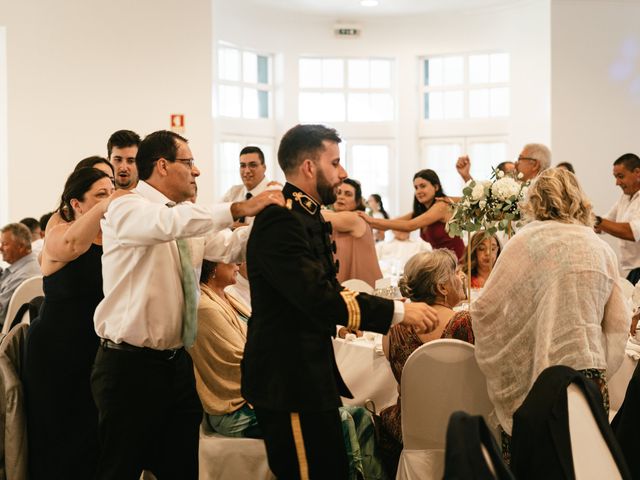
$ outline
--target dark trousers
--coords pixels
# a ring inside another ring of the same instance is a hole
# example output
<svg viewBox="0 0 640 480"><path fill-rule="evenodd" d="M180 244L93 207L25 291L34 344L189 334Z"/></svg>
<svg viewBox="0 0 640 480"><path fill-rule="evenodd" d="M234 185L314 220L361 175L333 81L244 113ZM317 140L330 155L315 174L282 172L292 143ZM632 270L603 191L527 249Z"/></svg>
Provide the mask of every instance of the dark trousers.
<svg viewBox="0 0 640 480"><path fill-rule="evenodd" d="M198 457L199 425L202 418L202 407L196 391L192 359L183 348L172 358L162 352L148 351L127 351L108 349L100 346L97 354L91 379L94 398L99 412L100 455L98 465L97 479L138 480L143 469L153 472L158 479L198 479Z"/></svg>
<svg viewBox="0 0 640 480"><path fill-rule="evenodd" d="M634 285L640 280L640 268L636 268L632 270L631 270L626 278L629 281Z"/></svg>
<svg viewBox="0 0 640 480"><path fill-rule="evenodd" d="M277 412L256 407L255 412L264 436L270 469L279 480L301 480L301 470L307 470L311 480L347 480L349 468L339 413L337 409L321 412L299 413L296 420L292 420L292 414L288 412Z"/></svg>

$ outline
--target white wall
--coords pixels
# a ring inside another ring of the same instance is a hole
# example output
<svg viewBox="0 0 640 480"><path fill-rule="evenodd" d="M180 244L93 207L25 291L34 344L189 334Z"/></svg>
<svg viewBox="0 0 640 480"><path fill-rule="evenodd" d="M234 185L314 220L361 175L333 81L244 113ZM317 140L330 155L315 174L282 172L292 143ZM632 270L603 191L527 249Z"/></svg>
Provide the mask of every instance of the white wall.
<svg viewBox="0 0 640 480"><path fill-rule="evenodd" d="M612 175L612 162L622 154L629 152L640 154L640 2L636 0L619 1L613 0L554 0L551 12L552 40L552 142L554 162L568 161L573 163L584 187L600 215L605 214L621 193Z"/></svg>
<svg viewBox="0 0 640 480"><path fill-rule="evenodd" d="M0 226L9 222L8 209L9 199L8 190L7 145L7 100L6 77L6 29L0 26Z"/></svg>
<svg viewBox="0 0 640 480"><path fill-rule="evenodd" d="M507 49L512 59L512 114L508 129L512 156L528 141L551 142L555 162L571 160L600 214L620 195L611 177L611 162L624 151L640 152L636 133L640 124L639 67L632 48L638 48L640 8L639 0L544 0L516 1L511 8L422 16L359 20L364 32L359 40L334 39L332 24L353 19L270 11L238 1L213 0L192 0L186 4L173 0L110 1L80 0L19 2L0 0L0 29L6 28L7 103L0 98L0 158L6 148L9 173L0 172L0 183L9 178L9 205L0 197L8 221L38 215L54 207L67 174L79 159L92 154L106 154L106 139L115 129L130 128L144 134L168 126L170 113L185 113L188 137L202 173L201 200L213 199L213 136L220 133L219 123L211 121L212 37L277 54L282 80L279 91L296 91L298 54L393 57L397 59L398 103L402 116L392 131L340 129L345 136L369 134L396 138L397 176L391 181L401 189L392 205L397 212L410 208L409 179L418 167L418 56L428 54ZM276 138L297 121L297 99L289 94L280 106L276 128L268 132ZM632 68L629 76L610 74L618 59ZM7 108L7 139L2 138L2 109ZM631 45L630 61L624 62L624 45Z"/></svg>
<svg viewBox="0 0 640 480"><path fill-rule="evenodd" d="M176 0L109 0L66 0L62 2L0 0L0 26L6 26L8 93L8 128L9 220L16 221L25 216L38 216L55 207L66 177L80 158L96 154L106 156L106 142L112 131L125 128L134 130L142 135L168 127L170 113L186 114L187 136L203 176L203 182L211 181L212 170L211 69L211 0L191 0L187 3ZM202 199L212 200L204 188Z"/></svg>
<svg viewBox="0 0 640 480"><path fill-rule="evenodd" d="M392 187L390 212L400 213L410 209L412 198L410 192L412 175L421 167L419 157L419 134L420 98L418 94L420 69L418 58L425 55L505 50L511 53L512 69L512 114L505 133L509 135L511 156L516 156L523 144L532 141L548 143L550 139L550 77L549 0L518 1L508 8L485 11L473 11L423 16L360 19L356 21L363 29L359 39L338 39L333 36L333 26L337 21L348 22L353 19L268 10L245 1L214 0L214 37L240 46L278 55L282 72L280 90L289 93L281 106L275 129L276 143L282 133L297 122L297 100L295 95L298 80L297 59L300 55L349 56L374 56L395 58L399 120L393 128L386 129L374 124L363 129L347 124L333 124L344 137L362 137L396 138L394 159L397 169L390 182ZM224 122L216 122L216 135L224 130Z"/></svg>

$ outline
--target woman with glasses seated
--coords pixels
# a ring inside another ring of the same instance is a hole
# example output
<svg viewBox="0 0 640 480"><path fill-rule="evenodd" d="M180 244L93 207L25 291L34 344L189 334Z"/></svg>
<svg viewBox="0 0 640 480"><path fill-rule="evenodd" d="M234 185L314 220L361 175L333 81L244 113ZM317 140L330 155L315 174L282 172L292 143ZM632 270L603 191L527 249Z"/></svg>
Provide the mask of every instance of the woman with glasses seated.
<svg viewBox="0 0 640 480"><path fill-rule="evenodd" d="M468 311L455 312L453 308L466 297L463 286L465 276L459 271L455 254L446 248L414 255L405 265L404 274L399 283L400 290L404 296L415 302L425 302L437 310L439 324L435 330L427 334L418 334L413 330L400 325L393 326L383 338L383 350L390 363L394 375L399 385L403 368L408 358L417 348L430 341L441 338L452 338L474 343L474 336ZM382 410L380 414L381 418L380 447L382 458L389 477L394 479L402 447L401 412L401 401L399 397L397 404Z"/></svg>

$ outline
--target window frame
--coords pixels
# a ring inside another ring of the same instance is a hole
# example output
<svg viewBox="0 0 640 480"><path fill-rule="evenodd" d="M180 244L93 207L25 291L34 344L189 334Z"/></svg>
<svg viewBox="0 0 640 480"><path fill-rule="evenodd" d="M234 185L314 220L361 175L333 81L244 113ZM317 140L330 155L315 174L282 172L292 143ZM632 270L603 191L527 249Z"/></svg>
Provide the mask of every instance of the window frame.
<svg viewBox="0 0 640 480"><path fill-rule="evenodd" d="M274 76L275 54L249 48L241 47L237 45L222 41L219 41L215 53L216 77L213 94L213 100L214 104L212 110L216 116L222 119L229 119L258 122L273 121L274 119L275 88L274 84L275 74ZM244 53L249 53L267 58L268 72L268 83L265 84L258 81L256 83L244 81ZM267 92L268 98L268 108L267 117L261 117L259 114L260 106L258 103L258 117L252 117L245 116L244 107L244 96L246 88L250 89ZM231 49L239 51L239 80L230 80L222 78L220 65L221 59L220 51L223 49ZM221 109L220 94L221 87L235 87L240 89L240 116L235 116L229 115L222 113Z"/></svg>
<svg viewBox="0 0 640 480"><path fill-rule="evenodd" d="M393 124L398 121L397 108L396 81L396 58L386 57L379 57L347 56L343 57L335 56L301 55L297 59L298 80L297 85L297 98L298 106L297 117L299 122L329 122L333 124L374 124L378 125ZM301 85L300 69L302 60L338 60L342 62L343 87L310 87ZM349 94L364 94L370 95L375 94L388 94L392 100L391 119L375 120L349 120ZM350 60L364 60L368 62L377 61L388 61L390 77L388 88L372 87L349 87L349 64ZM334 120L316 117L312 118L304 118L301 114L301 96L306 93L315 93L319 94L332 93L337 93L342 95L344 102L343 114L340 120Z"/></svg>
<svg viewBox="0 0 640 480"><path fill-rule="evenodd" d="M426 55L419 57L419 77L418 81L419 89L420 116L421 124L426 125L439 123L472 122L496 122L509 120L512 112L511 97L511 53L503 50L491 50L489 51L482 51ZM509 81L503 82L470 83L470 57L480 55L490 55L494 54L507 54L509 64ZM489 115L485 117L471 117L470 112L470 94L472 90L492 89L495 88L508 88L509 110L508 115ZM430 86L424 84L426 63L430 59L445 59L453 57L463 57L463 76L461 84L455 84ZM425 96L429 93L440 92L444 93L462 90L463 96L463 115L459 118L439 118L435 119L426 117Z"/></svg>
<svg viewBox="0 0 640 480"><path fill-rule="evenodd" d="M434 168L430 164L427 155L427 150L430 145L441 145L456 144L460 146L460 156L468 155L473 144L488 143L502 143L505 145L506 159L502 161L509 161L509 149L510 145L508 135L468 135L466 136L450 136L423 138L420 139L419 155L420 168ZM450 196L460 196L464 183L456 170L455 175L459 180L460 190L448 191L445 188L445 193ZM457 159L452 159L453 170L455 171L455 163ZM445 183L441 174L435 169L434 169L441 178L441 182ZM486 178L475 178L479 180L489 179L488 175ZM473 166L473 157L470 158ZM497 164L492 166L496 168Z"/></svg>

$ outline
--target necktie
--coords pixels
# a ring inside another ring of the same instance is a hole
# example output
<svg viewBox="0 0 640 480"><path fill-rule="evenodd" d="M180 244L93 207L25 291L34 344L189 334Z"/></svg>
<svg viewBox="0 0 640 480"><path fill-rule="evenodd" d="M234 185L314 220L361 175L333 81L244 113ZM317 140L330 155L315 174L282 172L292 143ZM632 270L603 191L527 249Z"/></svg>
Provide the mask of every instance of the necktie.
<svg viewBox="0 0 640 480"><path fill-rule="evenodd" d="M182 316L183 320L182 331L182 340L185 347L191 347L195 341L197 330L197 285L191 257L189 243L187 239L175 239L179 254L181 270L181 282L183 293L183 309ZM175 206L175 203L170 202L166 205L171 208Z"/></svg>
<svg viewBox="0 0 640 480"><path fill-rule="evenodd" d="M245 196L245 199L248 200L254 196L249 192L247 192ZM245 222L245 217L239 217L238 220L238 222L243 223Z"/></svg>
<svg viewBox="0 0 640 480"><path fill-rule="evenodd" d="M195 341L197 330L197 285L193 266L191 256L189 244L187 239L177 239L176 242L178 249L180 259L181 271L181 280L184 299L183 306L182 340L185 347L191 347Z"/></svg>

